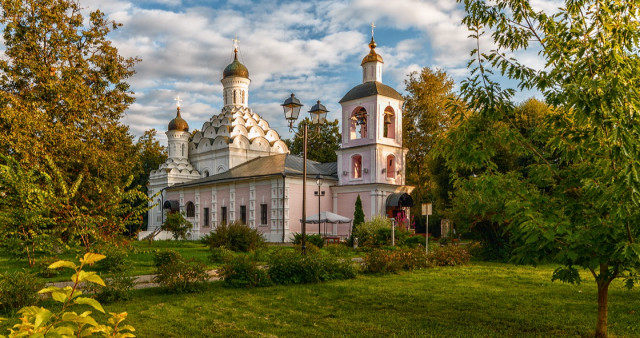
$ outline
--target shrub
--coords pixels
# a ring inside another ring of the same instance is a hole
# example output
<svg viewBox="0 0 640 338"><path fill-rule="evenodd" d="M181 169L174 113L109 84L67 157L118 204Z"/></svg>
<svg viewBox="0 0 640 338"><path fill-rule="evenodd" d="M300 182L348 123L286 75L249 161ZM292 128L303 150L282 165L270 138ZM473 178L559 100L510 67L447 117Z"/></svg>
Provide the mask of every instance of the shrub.
<svg viewBox="0 0 640 338"><path fill-rule="evenodd" d="M374 246L378 247L380 246L391 245L391 227L385 227L383 228L379 228L376 233L375 242ZM409 238L410 232L403 228L396 227L394 232L395 242L396 245L400 246L404 245L405 241Z"/></svg>
<svg viewBox="0 0 640 338"><path fill-rule="evenodd" d="M189 221L185 219L183 214L178 212L174 212L168 214L162 226L162 230L171 232L175 240L181 239L185 240L188 232L192 229L193 225Z"/></svg>
<svg viewBox="0 0 640 338"><path fill-rule="evenodd" d="M219 275L223 278L225 287L238 288L269 286L273 284L269 278L267 271L259 267L256 261L245 255L239 255L232 258L223 265L219 271Z"/></svg>
<svg viewBox="0 0 640 338"><path fill-rule="evenodd" d="M63 268L53 269L49 269L49 266L53 263L59 260L58 258L53 256L48 257L44 257L39 260L36 266L37 266L38 272L37 271L38 276L45 278L49 278L54 277L59 275Z"/></svg>
<svg viewBox="0 0 640 338"><path fill-rule="evenodd" d="M429 252L428 259L430 263L436 266L448 266L465 265L469 263L471 256L466 248L460 246L456 246L448 245L450 246L439 247L434 250Z"/></svg>
<svg viewBox="0 0 640 338"><path fill-rule="evenodd" d="M356 271L350 260L342 260L332 256L326 256L319 254L308 253L305 255L290 251L281 250L273 253L269 262L268 275L275 284L281 284L285 285L292 284L316 283L330 280L354 278L356 275Z"/></svg>
<svg viewBox="0 0 640 338"><path fill-rule="evenodd" d="M9 329L9 337L76 337L92 336L95 332L107 337L134 337L130 332L135 330L132 326L122 324L128 313L110 313L111 317L108 320L108 325L100 324L91 316L91 311L84 311L78 316L77 312L65 311L72 307L83 306L89 306L98 311L105 312L101 304L94 299L79 296L83 293L76 287L81 283L92 283L104 285L104 281L94 272L86 272L82 270L85 265L92 265L106 256L102 255L91 253L87 253L80 260L79 266L69 261L58 261L49 266L53 269L65 267L75 271L71 279L75 285L62 288L51 286L37 292L41 294L51 294L52 300L62 303L60 312L55 313L43 307L30 306L20 309L20 322Z"/></svg>
<svg viewBox="0 0 640 338"><path fill-rule="evenodd" d="M330 254L334 256L341 257L346 257L348 256L350 251L348 246L345 244L341 243L341 244L327 246L326 251Z"/></svg>
<svg viewBox="0 0 640 338"><path fill-rule="evenodd" d="M194 259L186 260L179 253L166 254L160 251L163 260L156 268L154 281L171 292L181 293L198 291L202 289L209 276L206 270L206 266L201 262Z"/></svg>
<svg viewBox="0 0 640 338"><path fill-rule="evenodd" d="M84 286L88 292L94 293L99 301L105 303L110 303L116 301L127 300L131 299L131 292L134 288L136 284L136 277L127 275L126 271L132 267L124 250L106 250L111 252L112 257L108 256L102 260L96 263L96 269L102 271L101 276L106 281L104 285L95 284Z"/></svg>
<svg viewBox="0 0 640 338"><path fill-rule="evenodd" d="M419 248L410 249L408 248L399 248L394 250L382 249L374 249L365 256L364 261L364 271L370 273L377 273L381 274L390 273L397 273L403 270L407 271L424 268L428 266L427 256L423 249Z"/></svg>
<svg viewBox="0 0 640 338"><path fill-rule="evenodd" d="M306 243L306 253L310 253L312 254L319 253L320 251L320 249L312 243ZM302 253L302 249L301 244L296 244L298 245L294 245L294 250L300 254Z"/></svg>
<svg viewBox="0 0 640 338"><path fill-rule="evenodd" d="M210 251L209 260L213 263L224 263L230 260L234 255L233 251L229 250L224 246L220 246L222 247L214 247L210 249Z"/></svg>
<svg viewBox="0 0 640 338"><path fill-rule="evenodd" d="M418 235L413 235L404 239L401 245L413 248L420 246L424 247L426 243L426 239L424 236Z"/></svg>
<svg viewBox="0 0 640 338"><path fill-rule="evenodd" d="M230 224L221 224L211 233L203 238L202 242L211 248L224 246L233 251L240 252L246 252L255 250L266 246L264 237L259 233L257 229L253 229L246 225L239 222L234 222Z"/></svg>
<svg viewBox="0 0 640 338"><path fill-rule="evenodd" d="M353 236L358 238L358 245L362 247L379 247L387 244L386 242L380 234L382 232L381 229L389 229L390 232L391 225L391 221L383 216L377 216L368 221L360 224L354 231Z"/></svg>
<svg viewBox="0 0 640 338"><path fill-rule="evenodd" d="M181 255L177 252L173 250L156 250L154 253L154 265L156 268L162 265L166 265L178 260L181 259Z"/></svg>
<svg viewBox="0 0 640 338"><path fill-rule="evenodd" d="M39 300L37 292L44 287L45 283L39 279L32 273L24 271L15 272L0 274L0 311L7 313L22 307L36 304Z"/></svg>
<svg viewBox="0 0 640 338"><path fill-rule="evenodd" d="M324 241L323 237L319 234L311 234L313 235L306 234L305 238L306 240L306 244L310 243L314 245L319 248L322 248L324 245ZM293 242L296 245L301 245L302 241L302 234L300 233L294 233L294 237Z"/></svg>

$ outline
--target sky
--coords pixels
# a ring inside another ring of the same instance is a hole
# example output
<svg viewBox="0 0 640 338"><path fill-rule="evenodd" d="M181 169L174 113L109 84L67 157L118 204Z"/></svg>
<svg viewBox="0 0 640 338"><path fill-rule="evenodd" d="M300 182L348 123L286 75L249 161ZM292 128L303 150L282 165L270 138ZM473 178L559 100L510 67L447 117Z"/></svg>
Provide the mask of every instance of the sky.
<svg viewBox="0 0 640 338"><path fill-rule="evenodd" d="M467 37L469 33L461 23L465 9L454 0L314 0L310 1L248 0L208 1L176 0L79 0L87 10L100 9L110 19L123 24L110 37L123 57L138 57L142 60L135 66L136 74L128 80L137 100L127 111L123 121L137 138L152 127L158 130L158 138L164 142L167 124L176 114L174 97L180 96L182 117L188 121L191 130L198 129L222 108L222 71L233 59L233 38L239 39L239 59L249 70L251 82L249 89L249 106L266 120L284 139L291 136L280 105L292 92L302 101L305 113L319 99L330 111L328 119L340 118L339 101L349 89L361 83L361 60L369 51L368 43L371 37L371 23L375 23L374 34L378 52L384 59L382 81L405 95L404 82L409 73L426 67L445 70L458 83L468 75L467 64L475 42ZM531 0L532 6L537 10L554 11L559 5L557 0ZM534 50L517 56L531 66L539 68L544 66ZM519 93L515 100L524 100L536 93Z"/></svg>

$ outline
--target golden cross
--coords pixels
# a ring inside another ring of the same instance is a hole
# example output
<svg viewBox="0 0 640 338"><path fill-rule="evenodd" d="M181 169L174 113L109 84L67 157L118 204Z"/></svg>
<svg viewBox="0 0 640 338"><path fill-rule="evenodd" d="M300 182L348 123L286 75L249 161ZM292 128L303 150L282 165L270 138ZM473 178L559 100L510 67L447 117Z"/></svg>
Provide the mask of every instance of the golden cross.
<svg viewBox="0 0 640 338"><path fill-rule="evenodd" d="M174 97L174 101L176 101L176 105L179 109L180 107L180 105L182 101L179 96L179 94L175 99Z"/></svg>
<svg viewBox="0 0 640 338"><path fill-rule="evenodd" d="M374 28L376 27L373 21L372 20L371 27L371 33L373 39L374 33Z"/></svg>
<svg viewBox="0 0 640 338"><path fill-rule="evenodd" d="M233 46L235 50L237 50L239 45L239 40L237 38L237 34L232 41L233 41Z"/></svg>

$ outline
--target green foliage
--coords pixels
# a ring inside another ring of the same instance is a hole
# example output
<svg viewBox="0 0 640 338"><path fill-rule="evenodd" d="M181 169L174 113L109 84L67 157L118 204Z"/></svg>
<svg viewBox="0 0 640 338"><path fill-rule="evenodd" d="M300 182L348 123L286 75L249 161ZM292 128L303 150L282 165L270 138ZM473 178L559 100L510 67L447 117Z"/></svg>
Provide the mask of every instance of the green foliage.
<svg viewBox="0 0 640 338"><path fill-rule="evenodd" d="M337 162L337 156L335 151L340 148L342 138L339 127L339 122L337 119L333 121L328 121L320 127L320 133L316 133L315 126L309 125L308 133L307 156L308 160L316 161L322 163L333 162ZM303 123L310 123L310 118L304 118L298 125L298 129L292 140L285 140L292 155L303 156Z"/></svg>
<svg viewBox="0 0 640 338"><path fill-rule="evenodd" d="M412 214L420 214L421 202L434 202L434 214L429 218L435 219L449 204L449 193L452 189L451 170L445 165L443 157L432 151L450 128L456 125L455 113L451 107L452 102L457 100L454 90L455 84L452 78L443 70L435 70L425 67L419 72L412 72L404 82L407 94L403 109L403 145L411 150L406 155L406 183L416 187L411 194L415 202Z"/></svg>
<svg viewBox="0 0 640 338"><path fill-rule="evenodd" d="M54 269L49 269L49 266L53 263L59 260L57 257L51 256L46 256L48 257L43 257L38 260L36 265L38 272L37 271L38 276L45 278L50 278L58 276L62 272L62 268Z"/></svg>
<svg viewBox="0 0 640 338"><path fill-rule="evenodd" d="M353 231L353 236L359 240L359 246L364 247L379 247L385 245L390 244L390 240L391 222L388 218L379 215L374 217L370 220L362 223Z"/></svg>
<svg viewBox="0 0 640 338"><path fill-rule="evenodd" d="M306 239L306 243L310 243L314 245L319 248L322 248L324 245L324 241L323 237L319 234L306 234L305 239ZM300 245L302 241L302 234L300 233L294 233L293 243L296 245Z"/></svg>
<svg viewBox="0 0 640 338"><path fill-rule="evenodd" d="M358 229L361 224L364 223L365 219L364 210L363 212L361 197L360 199L360 195L358 195L356 199L354 213L353 218L353 222L352 237L359 237L354 234L358 233Z"/></svg>
<svg viewBox="0 0 640 338"><path fill-rule="evenodd" d="M268 273L273 283L281 285L315 283L332 280L356 278L356 271L350 261L331 256L308 252L305 256L295 252L285 250L274 251L268 263Z"/></svg>
<svg viewBox="0 0 640 338"><path fill-rule="evenodd" d="M122 248L117 248L109 247L109 249L103 249L103 253L107 256L96 263L95 269L101 272L101 276L105 281L105 285L93 284L85 288L86 291L93 293L100 302L105 303L111 303L117 301L128 300L132 297L131 293L136 284L136 277L127 274L131 270L132 265L128 258L127 254Z"/></svg>
<svg viewBox="0 0 640 338"><path fill-rule="evenodd" d="M234 252L226 248L225 246L220 246L222 247L214 247L210 248L210 252L209 259L212 263L224 263L234 257Z"/></svg>
<svg viewBox="0 0 640 338"><path fill-rule="evenodd" d="M420 235L409 235L402 240L399 245L401 246L405 246L414 248L418 246L422 246L424 247L426 243L426 238Z"/></svg>
<svg viewBox="0 0 640 338"><path fill-rule="evenodd" d="M233 251L242 252L254 251L265 246L265 240L263 236L257 229L253 229L249 226L237 221L229 224L221 224L211 233L203 238L201 241L211 248L223 246Z"/></svg>
<svg viewBox="0 0 640 338"><path fill-rule="evenodd" d="M177 251L173 250L158 250L154 252L153 261L156 268L163 265L170 265L172 262L177 261L182 258L181 257L181 256Z"/></svg>
<svg viewBox="0 0 640 338"><path fill-rule="evenodd" d="M97 242L116 242L124 229L140 223L147 206L147 196L135 189L128 189L131 182L128 178L136 157L129 128L120 122L125 111L134 98L126 81L134 72L135 59L121 57L106 36L119 25L108 20L101 11L90 12L87 17L77 1L63 0L2 1L0 24L3 28L4 57L0 62L0 70L3 75L0 79L0 154L13 157L25 171L35 170L49 175L55 182L55 195L60 198L48 200L46 208L34 204L25 216L26 226L34 230L27 240L42 250L61 238L64 244L71 246L83 245L87 252ZM36 187L41 190L48 182ZM21 210L22 206L9 206Z"/></svg>
<svg viewBox="0 0 640 338"><path fill-rule="evenodd" d="M424 268L428 267L427 254L423 248L398 248L393 250L385 249L373 249L364 257L364 271L368 273L384 274L389 273L397 273L401 271L407 271Z"/></svg>
<svg viewBox="0 0 640 338"><path fill-rule="evenodd" d="M258 266L257 262L247 255L237 255L227 261L219 270L219 275L223 278L225 287L237 288L260 287L273 285L266 270Z"/></svg>
<svg viewBox="0 0 640 338"><path fill-rule="evenodd" d="M162 226L162 230L171 232L175 240L186 240L188 232L193 228L192 223L187 220L182 213L178 212L174 212L168 214Z"/></svg>
<svg viewBox="0 0 640 338"><path fill-rule="evenodd" d="M209 277L205 265L200 261L193 259L186 259L176 252L166 251L164 252L159 252L154 261L158 264L156 268L154 280L157 283L168 291L174 293L184 293L200 291L204 288L205 284Z"/></svg>
<svg viewBox="0 0 640 338"><path fill-rule="evenodd" d="M74 285L62 288L53 286L46 287L37 292L41 294L49 294L54 301L61 303L61 310L56 313L43 307L32 306L24 307L17 312L21 314L20 323L15 325L10 330L9 337L15 337L34 336L38 337L51 336L90 336L96 333L111 337L135 337L131 332L136 330L131 325L121 325L127 316L127 312L119 313L110 313L111 317L108 320L108 325L98 323L91 315L92 311L86 311L80 314L67 310L71 307L88 306L100 312L105 312L101 304L93 298L81 297L82 293L77 287L79 283L92 283L104 285L104 281L94 272L87 272L82 269L87 265L92 265L96 262L102 260L105 256L88 252L80 260L80 265L67 261L59 261L51 264L50 268L70 268L76 272L70 277Z"/></svg>
<svg viewBox="0 0 640 338"><path fill-rule="evenodd" d="M599 289L596 336L607 336L607 296L610 283L617 278L637 278L640 266L640 256L636 247L640 229L636 225L640 217L640 121L634 115L640 108L640 87L640 58L637 51L640 46L640 4L632 1L570 1L554 14L536 12L526 0L488 2L476 0L463 0L468 15L463 20L478 43L471 64L471 77L461 84L461 94L472 113L448 137L449 144L441 152L453 170L485 171L475 177L459 177L459 186L469 180L478 181L484 196L489 196L491 187L500 187L492 197L504 202L501 225L507 226L512 244L512 262L536 263L548 257L565 266L553 276L566 282L577 282L573 268L589 269ZM519 89L538 90L552 107L551 113L536 120L519 119L517 110L511 101L515 90L502 88L494 78L497 73L516 82ZM529 48L533 43L547 66L541 70L536 70L505 54L515 55ZM515 154L525 160L522 170L500 170L511 158L498 156L502 153ZM490 51L481 50L484 33L494 38ZM527 124L538 126L526 131Z"/></svg>
<svg viewBox="0 0 640 338"><path fill-rule="evenodd" d="M0 274L0 311L6 313L17 310L22 307L29 306L37 304L40 299L38 292L45 284L42 280L38 279L34 274L24 271L12 272Z"/></svg>
<svg viewBox="0 0 640 338"><path fill-rule="evenodd" d="M471 258L469 252L465 247L457 245L446 245L441 247L439 246L430 251L428 255L428 259L429 263L435 266L448 266L467 265Z"/></svg>

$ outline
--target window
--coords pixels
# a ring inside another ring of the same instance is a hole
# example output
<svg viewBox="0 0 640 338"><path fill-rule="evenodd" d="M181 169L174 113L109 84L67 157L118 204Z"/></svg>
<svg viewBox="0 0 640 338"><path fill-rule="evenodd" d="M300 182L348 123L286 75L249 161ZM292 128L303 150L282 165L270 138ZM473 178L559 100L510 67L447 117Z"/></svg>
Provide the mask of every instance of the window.
<svg viewBox="0 0 640 338"><path fill-rule="evenodd" d="M204 208L204 212L203 210L204 216L203 223L203 227L208 227L209 225L210 217L209 208Z"/></svg>
<svg viewBox="0 0 640 338"><path fill-rule="evenodd" d="M186 205L186 216L189 217L195 217L195 204L194 206L193 202L189 201Z"/></svg>
<svg viewBox="0 0 640 338"><path fill-rule="evenodd" d="M354 110L350 119L350 139L358 139L367 137L367 112L363 107L359 107Z"/></svg>
<svg viewBox="0 0 640 338"><path fill-rule="evenodd" d="M261 215L261 222L260 224L266 225L267 223L267 212L268 212L267 208L267 204L262 204L260 205Z"/></svg>
<svg viewBox="0 0 640 338"><path fill-rule="evenodd" d="M388 155L387 158L386 173L387 178L394 178L396 170L395 169L395 159L393 155Z"/></svg>
<svg viewBox="0 0 640 338"><path fill-rule="evenodd" d="M383 137L388 138L394 139L395 137L395 128L396 126L395 121L396 119L395 114L393 110L394 109L389 106L385 109L384 113L383 124L384 122L383 129Z"/></svg>
<svg viewBox="0 0 640 338"><path fill-rule="evenodd" d="M242 103L245 104L246 104L245 99L245 91L242 91Z"/></svg>
<svg viewBox="0 0 640 338"><path fill-rule="evenodd" d="M362 178L362 156L360 155L354 155L352 158L352 177L356 179Z"/></svg>
<svg viewBox="0 0 640 338"><path fill-rule="evenodd" d="M233 92L233 103L235 104L237 101L237 92L235 89Z"/></svg>
<svg viewBox="0 0 640 338"><path fill-rule="evenodd" d="M241 207L240 205L240 216L242 224L247 224L247 219L246 206L242 205Z"/></svg>
<svg viewBox="0 0 640 338"><path fill-rule="evenodd" d="M181 146L181 151L182 155L180 156L185 156L185 146L183 143Z"/></svg>
<svg viewBox="0 0 640 338"><path fill-rule="evenodd" d="M221 223L227 223L227 207L221 207Z"/></svg>

